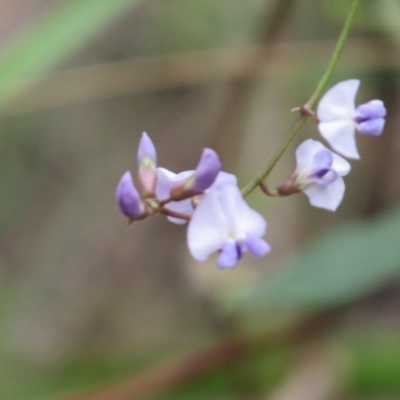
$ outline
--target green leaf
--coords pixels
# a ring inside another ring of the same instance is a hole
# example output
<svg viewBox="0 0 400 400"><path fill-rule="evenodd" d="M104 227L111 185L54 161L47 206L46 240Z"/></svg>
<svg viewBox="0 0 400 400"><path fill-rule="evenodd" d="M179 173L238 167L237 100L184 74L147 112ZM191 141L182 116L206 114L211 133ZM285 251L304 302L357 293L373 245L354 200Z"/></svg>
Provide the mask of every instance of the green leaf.
<svg viewBox="0 0 400 400"><path fill-rule="evenodd" d="M244 296L240 295L240 303L244 306L284 306L296 308L307 307L318 308L336 305L343 303L358 297L380 285L391 277L400 272L400 207L374 220L352 223L329 232L317 239L310 245L294 260L283 268L282 272L274 279L269 276L249 289ZM237 304L238 298L233 301Z"/></svg>
<svg viewBox="0 0 400 400"><path fill-rule="evenodd" d="M124 12L129 7L140 3L140 0L70 0L52 11L14 42L0 56L0 107L12 96L18 93L29 84L28 78L36 78L42 73L48 70L71 54L85 45L100 31Z"/></svg>

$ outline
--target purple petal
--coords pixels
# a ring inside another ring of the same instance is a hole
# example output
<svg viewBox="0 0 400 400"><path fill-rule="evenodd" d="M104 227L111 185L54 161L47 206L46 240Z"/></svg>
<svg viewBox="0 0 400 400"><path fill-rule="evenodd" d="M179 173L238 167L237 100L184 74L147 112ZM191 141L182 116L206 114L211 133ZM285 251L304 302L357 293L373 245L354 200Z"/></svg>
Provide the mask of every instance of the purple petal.
<svg viewBox="0 0 400 400"><path fill-rule="evenodd" d="M194 176L194 180L190 188L195 192L200 193L209 188L213 184L217 177L221 169L221 163L219 158L216 152L211 149L205 148L202 153L201 157L196 169Z"/></svg>
<svg viewBox="0 0 400 400"><path fill-rule="evenodd" d="M309 179L318 184L326 186L332 184L339 176L339 174L332 168L316 167L310 171Z"/></svg>
<svg viewBox="0 0 400 400"><path fill-rule="evenodd" d="M327 149L325 149L320 151L315 154L313 160L313 164L316 166L327 167L331 167L333 162L333 157L332 152Z"/></svg>
<svg viewBox="0 0 400 400"><path fill-rule="evenodd" d="M232 240L228 240L223 243L221 250L221 253L217 261L217 266L222 269L229 268L231 268L235 266L238 260L239 256L237 249L236 242Z"/></svg>
<svg viewBox="0 0 400 400"><path fill-rule="evenodd" d="M143 133L140 142L139 142L137 158L138 158L138 162L139 168L143 161L147 160L152 162L154 169L157 163L156 156L156 150L154 145L152 141L145 131Z"/></svg>
<svg viewBox="0 0 400 400"><path fill-rule="evenodd" d="M130 218L138 218L144 211L140 196L135 187L132 178L131 174L128 170L122 177L119 182L117 186L116 193L116 199L122 213Z"/></svg>
<svg viewBox="0 0 400 400"><path fill-rule="evenodd" d="M307 139L299 145L296 151L296 164L297 162L296 171L298 172L308 168L313 165L313 161L316 154L322 151L327 151L328 149L321 143L315 140L311 139Z"/></svg>
<svg viewBox="0 0 400 400"><path fill-rule="evenodd" d="M386 115L386 109L383 102L380 100L372 100L368 102L357 107L356 112L356 122L362 122L371 119L384 118Z"/></svg>
<svg viewBox="0 0 400 400"><path fill-rule="evenodd" d="M246 246L250 253L255 257L261 257L268 253L271 249L267 242L261 238L255 235L251 234L247 234L245 240Z"/></svg>
<svg viewBox="0 0 400 400"><path fill-rule="evenodd" d="M376 118L378 119L373 119L362 122L357 125L357 128L359 132L366 135L377 136L381 135L385 124L385 120L382 118Z"/></svg>

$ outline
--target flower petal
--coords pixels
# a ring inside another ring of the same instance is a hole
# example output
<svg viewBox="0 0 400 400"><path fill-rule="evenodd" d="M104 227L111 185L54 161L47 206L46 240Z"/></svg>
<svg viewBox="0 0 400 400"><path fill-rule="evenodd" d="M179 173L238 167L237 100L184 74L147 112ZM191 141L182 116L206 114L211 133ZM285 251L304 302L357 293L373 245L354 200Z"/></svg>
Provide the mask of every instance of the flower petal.
<svg viewBox="0 0 400 400"><path fill-rule="evenodd" d="M254 234L256 236L263 236L266 230L266 223L262 215L250 208L243 198L238 186L227 185L222 187L220 192L222 197L223 208L229 221L230 227L236 239L237 239L248 233Z"/></svg>
<svg viewBox="0 0 400 400"><path fill-rule="evenodd" d="M236 242L233 240L228 240L223 243L221 250L221 253L217 261L217 265L220 269L231 268L235 266L238 260L238 254Z"/></svg>
<svg viewBox="0 0 400 400"><path fill-rule="evenodd" d="M228 185L233 185L237 186L237 179L235 175L222 171L220 171L217 176L217 177L214 182L208 190L220 190L223 186Z"/></svg>
<svg viewBox="0 0 400 400"><path fill-rule="evenodd" d="M364 121L368 119L384 118L386 115L386 109L384 105L383 101L375 99L363 104L358 106L356 110L356 121Z"/></svg>
<svg viewBox="0 0 400 400"><path fill-rule="evenodd" d="M221 163L219 158L217 154L213 149L205 148L202 153L201 158L196 168L194 175L194 179L190 188L195 192L200 193L209 188L215 181L221 169Z"/></svg>
<svg viewBox="0 0 400 400"><path fill-rule="evenodd" d="M140 196L134 185L130 171L124 173L119 182L116 189L116 199L122 213L130 218L137 218L143 214L144 210L141 200Z"/></svg>
<svg viewBox="0 0 400 400"><path fill-rule="evenodd" d="M157 180L156 193L157 199L162 200L166 200L169 196L170 190L173 184L187 178L192 175L194 171L184 171L178 174L176 174L164 168L157 168ZM164 207L170 210L189 215L193 214L193 208L191 203L191 199L187 199L180 201L173 201L168 204ZM188 221L172 217L167 217L169 221L178 224L184 224Z"/></svg>
<svg viewBox="0 0 400 400"><path fill-rule="evenodd" d="M331 151L327 149L326 149L318 151L314 156L313 159L313 165L327 168L331 167L333 162L333 156Z"/></svg>
<svg viewBox="0 0 400 400"><path fill-rule="evenodd" d="M385 119L381 118L377 118L375 119L371 119L357 124L357 130L362 134L374 136L380 136L382 133L385 123Z"/></svg>
<svg viewBox="0 0 400 400"><path fill-rule="evenodd" d="M143 131L142 136L140 142L139 142L137 158L139 167L145 159L147 159L151 161L155 167L157 163L156 156L156 150L154 145L152 141L145 131L144 133Z"/></svg>
<svg viewBox="0 0 400 400"><path fill-rule="evenodd" d="M320 122L328 122L337 121L345 119L353 119L355 116L355 97L359 87L360 81L356 79L352 79L341 82L337 84L327 91L320 101L317 110L317 115Z"/></svg>
<svg viewBox="0 0 400 400"><path fill-rule="evenodd" d="M339 176L337 172L332 168L326 168L315 167L313 170L312 168L308 178L313 182L314 182L320 185L326 186L332 184L338 177Z"/></svg>
<svg viewBox="0 0 400 400"><path fill-rule="evenodd" d="M258 257L258 258L262 257L269 252L270 252L271 249L267 242L261 238L252 234L247 234L245 239L245 243L248 250L254 257Z"/></svg>
<svg viewBox="0 0 400 400"><path fill-rule="evenodd" d="M307 139L299 145L296 151L296 164L297 162L296 171L298 172L307 169L313 165L314 158L317 153L324 150L329 150L321 143L315 140L311 139Z"/></svg>
<svg viewBox="0 0 400 400"><path fill-rule="evenodd" d="M351 170L351 166L349 162L339 155L333 152L332 151L333 158L332 169L334 169L340 176L344 176L348 174Z"/></svg>
<svg viewBox="0 0 400 400"><path fill-rule="evenodd" d="M334 150L348 158L359 159L360 157L356 146L355 137L355 129L356 125L354 121L348 120L342 120L344 121L329 122L325 122L319 123L318 127L321 134L328 142Z"/></svg>
<svg viewBox="0 0 400 400"><path fill-rule="evenodd" d="M316 207L326 209L331 211L335 211L340 204L343 198L345 190L345 185L343 179L340 177L338 177L335 182L327 186L317 185L319 184L312 185L304 189L304 193L309 197L310 204Z"/></svg>
<svg viewBox="0 0 400 400"><path fill-rule="evenodd" d="M221 196L219 192L210 191L206 193L195 210L189 223L187 234L187 241L189 249L193 257L199 261L205 261L214 252L220 249L229 237L229 224L221 200Z"/></svg>
<svg viewBox="0 0 400 400"><path fill-rule="evenodd" d="M168 199L171 187L176 183L192 175L194 171L184 171L178 174L176 174L164 168L159 167L157 170L157 178L156 195L159 200L163 200Z"/></svg>

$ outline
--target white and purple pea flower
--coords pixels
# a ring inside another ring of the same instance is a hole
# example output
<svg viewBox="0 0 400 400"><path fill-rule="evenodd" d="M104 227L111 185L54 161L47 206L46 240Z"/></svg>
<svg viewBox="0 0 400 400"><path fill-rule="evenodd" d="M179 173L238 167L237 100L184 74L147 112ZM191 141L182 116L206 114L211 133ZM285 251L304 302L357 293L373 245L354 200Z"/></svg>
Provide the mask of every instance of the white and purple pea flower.
<svg viewBox="0 0 400 400"><path fill-rule="evenodd" d="M351 168L350 164L343 158L337 154L331 151L321 143L312 139L308 139L299 146L296 151L296 158L297 164L294 172L289 179L279 185L277 188L278 193L284 196L300 192L304 192L307 196L311 205L332 211L335 211L340 204L343 198L345 190L345 185L342 177L348 174Z"/></svg>
<svg viewBox="0 0 400 400"><path fill-rule="evenodd" d="M196 207L188 226L187 241L189 249L193 257L199 261L206 261L213 252L221 251L217 261L217 266L222 269L234 267L242 257L243 253L247 250L255 257L262 257L270 251L270 247L263 238L267 225L263 217L258 213L249 207L243 198L239 188L235 185L228 184L223 186L218 190L212 190L207 192Z"/></svg>
<svg viewBox="0 0 400 400"><path fill-rule="evenodd" d="M321 134L335 151L348 158L359 159L360 157L357 149L355 137L355 130L362 134L374 136L378 136L382 134L385 122L386 110L381 100L372 100L355 108L355 99L360 83L358 79L350 79L337 84L327 91L320 101L317 109L318 127Z"/></svg>
<svg viewBox="0 0 400 400"><path fill-rule="evenodd" d="M138 161L139 169L138 178L141 187L142 197L136 189L130 171L124 173L116 189L116 199L122 213L132 221L142 219L151 215L164 214L172 222L179 224L186 223L189 219L188 234L188 243L189 249L194 258L200 261L205 261L213 252L220 251L217 264L219 268L226 268L233 267L242 256L243 252L247 250L256 257L261 257L270 251L270 247L262 238L266 229L266 222L262 216L250 208L244 200L237 185L237 180L234 175L221 171L221 164L217 153L210 149L204 149L199 162L195 170L184 171L176 174L166 169L157 166L155 147L147 134L143 132L138 151Z"/></svg>

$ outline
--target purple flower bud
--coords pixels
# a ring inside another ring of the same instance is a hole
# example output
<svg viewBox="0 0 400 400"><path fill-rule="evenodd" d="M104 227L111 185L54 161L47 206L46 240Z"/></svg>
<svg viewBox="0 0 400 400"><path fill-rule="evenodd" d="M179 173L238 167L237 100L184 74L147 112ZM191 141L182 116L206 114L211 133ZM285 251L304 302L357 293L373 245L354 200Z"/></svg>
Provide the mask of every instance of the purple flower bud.
<svg viewBox="0 0 400 400"><path fill-rule="evenodd" d="M131 219L137 219L142 216L144 212L144 208L139 194L134 186L131 174L129 171L124 173L119 182L116 189L116 200L119 206L122 213L126 216Z"/></svg>
<svg viewBox="0 0 400 400"><path fill-rule="evenodd" d="M213 184L217 177L217 176L221 169L221 163L219 158L217 154L213 149L205 148L202 153L200 160L195 171L193 183L191 185L191 189L196 192L200 193L209 188Z"/></svg>
<svg viewBox="0 0 400 400"><path fill-rule="evenodd" d="M147 166L147 164L152 165L155 169L157 164L156 155L156 150L154 145L152 141L145 131L144 133L143 131L142 135L138 148L138 163L139 169L143 164L144 162Z"/></svg>
<svg viewBox="0 0 400 400"><path fill-rule="evenodd" d="M221 170L221 164L217 153L211 149L205 148L202 153L201 157L196 169L191 176L177 183L171 187L170 194L171 198L175 200L182 200L194 196L203 192L212 186Z"/></svg>
<svg viewBox="0 0 400 400"><path fill-rule="evenodd" d="M138 151L138 162L139 168L138 177L142 190L144 198L150 198L155 197L155 193L157 180L156 163L156 151L152 141L149 137L146 132L143 132L142 137L139 144Z"/></svg>

